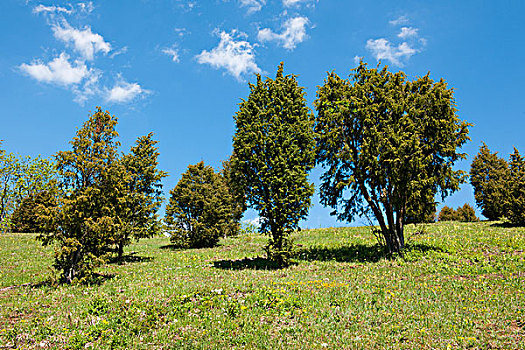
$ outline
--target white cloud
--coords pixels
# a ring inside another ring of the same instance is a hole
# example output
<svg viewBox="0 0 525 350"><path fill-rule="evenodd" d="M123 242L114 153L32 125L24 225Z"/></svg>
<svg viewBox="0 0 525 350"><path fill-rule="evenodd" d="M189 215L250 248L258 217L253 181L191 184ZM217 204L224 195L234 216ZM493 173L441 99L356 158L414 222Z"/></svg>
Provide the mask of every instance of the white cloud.
<svg viewBox="0 0 525 350"><path fill-rule="evenodd" d="M399 38L406 39L410 37L417 37L418 35L418 30L417 28L409 27L402 27L401 30L401 32L397 35Z"/></svg>
<svg viewBox="0 0 525 350"><path fill-rule="evenodd" d="M72 43L75 50L81 54L86 60L93 60L95 53L99 52L108 53L111 49L111 45L100 35L92 32L90 27L86 27L82 30L79 30L72 27L64 20L63 26L55 25L53 27L54 37L67 43Z"/></svg>
<svg viewBox="0 0 525 350"><path fill-rule="evenodd" d="M239 0L241 8L242 7L246 7L247 9L247 13L250 14L260 11L265 4L266 6L266 0Z"/></svg>
<svg viewBox="0 0 525 350"><path fill-rule="evenodd" d="M173 48L165 48L161 51L167 55L171 56L173 62L179 62L180 60L179 54L177 49Z"/></svg>
<svg viewBox="0 0 525 350"><path fill-rule="evenodd" d="M44 63L40 61L35 61L30 64L22 64L18 67L28 75L40 82L52 83L66 86L74 84L78 84L85 78L89 76L90 72L83 61L75 61L73 66L69 61L69 56L65 53L61 53L59 57L57 57L48 63Z"/></svg>
<svg viewBox="0 0 525 350"><path fill-rule="evenodd" d="M81 2L77 4L81 12L88 14L92 12L94 10L94 6L92 1L91 1L83 3Z"/></svg>
<svg viewBox="0 0 525 350"><path fill-rule="evenodd" d="M308 0L283 0L283 6L287 7L291 7L299 4L300 3L310 1Z"/></svg>
<svg viewBox="0 0 525 350"><path fill-rule="evenodd" d="M262 42L269 41L276 41L281 43L284 48L291 50L295 48L297 44L302 42L307 39L306 30L306 26L309 22L308 18L304 17L295 17L287 20L283 25L283 31L279 34L274 32L270 29L266 28L259 30L258 35L258 40Z"/></svg>
<svg viewBox="0 0 525 350"><path fill-rule="evenodd" d="M182 27L183 28L174 28L175 34L176 32L178 36L181 37L182 37L189 33L188 32L186 28Z"/></svg>
<svg viewBox="0 0 525 350"><path fill-rule="evenodd" d="M360 61L364 59L362 58L364 57L356 55L353 59L354 63L356 66L359 65Z"/></svg>
<svg viewBox="0 0 525 350"><path fill-rule="evenodd" d="M396 19L389 21L390 24L395 26L399 25L408 24L409 22L409 20L407 16L403 15L404 16L401 16Z"/></svg>
<svg viewBox="0 0 525 350"><path fill-rule="evenodd" d="M51 13L60 12L68 14L71 14L73 11L69 9L63 7L55 6L46 6L41 4L33 8L33 13Z"/></svg>
<svg viewBox="0 0 525 350"><path fill-rule="evenodd" d="M370 39L367 41L366 48L371 51L377 60L389 60L393 64L399 66L403 66L402 60L408 59L416 53L418 52L418 50L409 45L406 41L396 46L392 45L389 41L383 38L378 39Z"/></svg>
<svg viewBox="0 0 525 350"><path fill-rule="evenodd" d="M98 84L99 80L103 73L99 70L91 69L90 74L85 80L82 86L74 86L72 90L75 95L74 101L83 106L89 98L98 94L100 94L101 91Z"/></svg>
<svg viewBox="0 0 525 350"><path fill-rule="evenodd" d="M250 73L257 73L262 72L255 62L255 55L252 44L247 41L239 39L239 36L246 36L243 32L237 35L237 31L233 30L230 34L223 31L219 33L220 41L218 46L209 51L204 50L199 54L195 56L199 64L209 64L216 69L223 68L225 69L238 80L242 80L242 75Z"/></svg>
<svg viewBox="0 0 525 350"><path fill-rule="evenodd" d="M144 90L138 83L129 83L125 81L120 77L118 81L113 88L107 90L106 101L111 102L119 103L123 103L130 102L140 95L150 92L148 90Z"/></svg>

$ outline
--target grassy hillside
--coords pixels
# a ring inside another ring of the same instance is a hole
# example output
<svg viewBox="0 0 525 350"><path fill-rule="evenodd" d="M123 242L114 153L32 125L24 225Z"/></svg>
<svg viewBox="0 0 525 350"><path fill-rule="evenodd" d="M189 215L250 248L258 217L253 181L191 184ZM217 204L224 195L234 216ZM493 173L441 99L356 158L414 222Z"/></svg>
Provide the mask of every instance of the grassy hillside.
<svg viewBox="0 0 525 350"><path fill-rule="evenodd" d="M99 271L102 275L98 285L54 287L44 282L49 276L53 249L43 249L31 234L0 234L0 348L49 348L216 349L338 349L401 348L405 349L490 348L525 349L525 229L496 226L489 223L445 223L425 226L425 234L414 234L414 227L409 227L408 250L404 258L389 260L380 257L379 250L367 228L340 228L308 230L296 233L298 264L287 269L273 270L260 257L266 237L254 234L227 239L214 249L174 250L166 238L149 239L128 247L125 265L109 264Z"/></svg>

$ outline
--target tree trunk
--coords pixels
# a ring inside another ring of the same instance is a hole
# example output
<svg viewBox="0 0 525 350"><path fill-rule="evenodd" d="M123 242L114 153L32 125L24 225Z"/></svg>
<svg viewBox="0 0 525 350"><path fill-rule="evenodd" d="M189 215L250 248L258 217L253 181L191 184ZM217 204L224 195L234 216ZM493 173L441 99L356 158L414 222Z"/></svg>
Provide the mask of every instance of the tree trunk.
<svg viewBox="0 0 525 350"><path fill-rule="evenodd" d="M118 244L118 263L121 264L123 263L123 253L124 245L123 241L120 241Z"/></svg>

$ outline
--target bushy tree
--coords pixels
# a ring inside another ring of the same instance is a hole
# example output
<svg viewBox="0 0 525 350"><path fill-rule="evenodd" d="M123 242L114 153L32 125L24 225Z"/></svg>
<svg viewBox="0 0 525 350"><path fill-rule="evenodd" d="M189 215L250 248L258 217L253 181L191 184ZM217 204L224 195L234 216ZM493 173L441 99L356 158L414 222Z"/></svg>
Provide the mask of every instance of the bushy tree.
<svg viewBox="0 0 525 350"><path fill-rule="evenodd" d="M52 189L48 190L44 190L31 194L24 198L12 214L11 219L14 232L37 233L43 232L46 229L43 223L39 218L39 214L43 208L52 208L57 206L57 197L56 192Z"/></svg>
<svg viewBox="0 0 525 350"><path fill-rule="evenodd" d="M97 106L97 111L91 115L70 143L72 148L70 151L58 152L55 157L61 186L65 194L55 208L42 208L41 216L45 224L45 232L38 237L44 245L56 243L54 267L61 272L61 281L68 283L77 280L81 281L91 276L95 267L104 262L108 254L108 248L115 243L116 234L120 229L121 222L118 218L117 205L124 191L124 184L120 170L117 150L119 143L115 140L118 134L115 129L117 119Z"/></svg>
<svg viewBox="0 0 525 350"><path fill-rule="evenodd" d="M313 184L308 181L307 174L313 168L315 160L315 142L313 128L313 116L306 103L304 89L299 86L294 75L284 75L282 62L274 80L268 77L264 80L258 74L256 84L249 84L250 93L247 99L241 101L239 110L235 116L236 129L233 141L232 171L235 182L244 189L247 206L257 210L261 219L260 232L269 233L271 237L266 249L269 259L282 266L289 264L291 255L291 242L290 235L298 226L299 221L307 216L311 197L314 191Z"/></svg>
<svg viewBox="0 0 525 350"><path fill-rule="evenodd" d="M321 202L333 208L340 220L352 220L355 216L371 213L378 222L388 252L400 252L404 247L404 226L409 208L425 208L423 204L436 194L441 194L442 198L458 188L465 178L463 171L454 171L452 167L457 160L466 157L457 151L468 139L468 123L460 120L456 114L453 91L443 79L435 83L428 74L409 82L403 72L391 73L386 69L370 69L362 61L348 80L341 79L333 72L329 74L323 86L319 87L314 104L318 112L315 129L317 133L317 161L326 169L321 179Z"/></svg>
<svg viewBox="0 0 525 350"><path fill-rule="evenodd" d="M54 191L56 172L54 164L51 160L46 159L39 156L35 158L18 156L12 153L8 153L4 150L0 148L0 232L4 230L9 231L12 227L12 217L13 211L21 205L23 200L41 191Z"/></svg>
<svg viewBox="0 0 525 350"><path fill-rule="evenodd" d="M170 192L170 199L166 208L165 219L172 241L176 246L193 248L210 247L216 245L220 237L239 229L239 222L235 215L235 204L228 188L223 178L214 171L212 167L204 165L204 161L194 165L190 165L177 184Z"/></svg>
<svg viewBox="0 0 525 350"><path fill-rule="evenodd" d="M219 173L228 189L233 201L232 210L233 218L234 222L240 223L244 212L246 211L246 201L245 197L244 190L234 179L232 175L231 157L227 160L222 162L222 167ZM240 227L232 224L230 232L226 232L226 236L233 236L239 234Z"/></svg>
<svg viewBox="0 0 525 350"><path fill-rule="evenodd" d="M470 173L470 182L474 189L476 203L482 210L482 214L490 220L496 220L506 215L504 203L508 196L508 183L509 171L507 162L503 159L498 157L497 153L492 153L484 142L472 163Z"/></svg>
<svg viewBox="0 0 525 350"><path fill-rule="evenodd" d="M525 158L521 156L518 150L514 147L514 152L510 155L509 168L509 179L506 184L508 187L508 195L505 200L506 214L511 223L518 225L525 225Z"/></svg>
<svg viewBox="0 0 525 350"><path fill-rule="evenodd" d="M456 221L458 220L458 216L455 210L454 209L447 206L444 206L441 210L438 216L438 221Z"/></svg>
<svg viewBox="0 0 525 350"><path fill-rule="evenodd" d="M474 222L479 221L479 217L478 219L476 215L473 207L467 203L465 203L462 207L458 207L456 211L457 219L458 221L465 222Z"/></svg>
<svg viewBox="0 0 525 350"><path fill-rule="evenodd" d="M441 210L438 217L438 221L449 221L472 222L480 221L479 220L476 215L473 207L466 202L462 207L459 207L455 210L445 205Z"/></svg>
<svg viewBox="0 0 525 350"><path fill-rule="evenodd" d="M157 169L159 152L156 146L157 142L153 140L153 132L139 138L129 154L124 155L120 161L124 189L122 199L118 204L118 215L121 225L116 237L119 262L122 260L124 246L129 245L133 239L147 238L159 233L161 228L157 212L163 200L161 180L168 174Z"/></svg>

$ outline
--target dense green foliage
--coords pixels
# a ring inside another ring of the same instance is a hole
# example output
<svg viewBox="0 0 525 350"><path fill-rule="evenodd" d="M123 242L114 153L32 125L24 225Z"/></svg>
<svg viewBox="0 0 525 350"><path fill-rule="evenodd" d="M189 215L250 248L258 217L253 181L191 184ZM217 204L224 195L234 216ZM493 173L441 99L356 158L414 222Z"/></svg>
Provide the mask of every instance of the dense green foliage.
<svg viewBox="0 0 525 350"><path fill-rule="evenodd" d="M42 207L47 208L56 206L57 197L56 196L56 192L52 190L44 190L31 194L24 198L11 215L12 229L13 232L36 233L43 232L45 228L42 222L39 218L39 213Z"/></svg>
<svg viewBox="0 0 525 350"><path fill-rule="evenodd" d="M474 208L467 203L466 203L461 207L459 207L455 210L445 205L441 210L438 217L438 221L450 221L471 222L475 222L480 220L476 216Z"/></svg>
<svg viewBox="0 0 525 350"><path fill-rule="evenodd" d="M457 221L458 219L458 217L456 212L454 209L447 206L444 206L441 210L438 216L438 221L442 222L445 221Z"/></svg>
<svg viewBox="0 0 525 350"><path fill-rule="evenodd" d="M222 167L219 173L228 189L233 201L232 206L232 213L234 222L240 222L246 209L246 202L244 190L242 186L238 186L232 175L231 161L231 157L227 160L222 162ZM225 234L230 237L239 233L239 227L232 225L230 231Z"/></svg>
<svg viewBox="0 0 525 350"><path fill-rule="evenodd" d="M403 259L383 259L381 250L367 227L328 228L295 232L294 238L299 247L296 266L288 269L267 270L264 259L256 259L266 242L266 237L254 233L226 238L217 248L180 251L167 249L169 238L158 236L131 245L136 261L123 265L109 264L96 271L101 272L100 285L52 287L45 282L53 255L52 248L36 245L33 234L0 234L0 343L7 348L30 349L271 349L488 349L525 349L524 304L525 228L496 226L489 223L454 223L425 224L425 234L414 234L419 230L410 225L406 227L407 245Z"/></svg>
<svg viewBox="0 0 525 350"><path fill-rule="evenodd" d="M518 225L525 225L525 158L519 154L518 150L515 147L513 154L510 155L509 168L509 181L505 184L508 188L508 195L505 199L505 207L507 216L511 223Z"/></svg>
<svg viewBox="0 0 525 350"><path fill-rule="evenodd" d="M239 231L239 217L236 213L236 204L223 177L215 172L212 167L204 165L204 161L194 165L190 165L177 184L170 192L170 199L166 208L165 219L172 243L180 247L190 247L195 248L215 246L221 237Z"/></svg>
<svg viewBox="0 0 525 350"><path fill-rule="evenodd" d="M482 210L482 214L490 220L497 220L505 216L506 212L504 203L508 195L509 172L507 162L503 159L498 157L496 153L492 153L484 142L472 163L470 173L470 182L474 189L476 203Z"/></svg>
<svg viewBox="0 0 525 350"><path fill-rule="evenodd" d="M282 62L274 80L268 77L264 80L257 74L257 83L249 85L250 91L248 98L240 103L239 111L235 115L236 130L233 140L232 172L234 180L245 192L247 206L257 210L261 219L261 231L271 235L266 251L269 259L280 265L287 265L290 261L292 244L290 240L290 233L297 228L300 220L306 217L310 206L310 199L314 192L313 184L308 181L307 174L313 168L315 160L313 122L313 116L306 103L304 89L299 86L294 75L284 75Z"/></svg>
<svg viewBox="0 0 525 350"><path fill-rule="evenodd" d="M118 220L118 204L124 194L124 185L118 161L117 148L120 144L115 140L118 135L115 129L117 119L98 107L96 112L86 121L71 142L72 150L58 152L55 157L62 188L65 193L56 207L42 209L42 219L45 223L45 232L38 236L44 245L56 243L54 267L61 272L60 281L69 283L91 277L94 268L104 262L110 246L115 243L115 238L120 229L120 220Z"/></svg>
<svg viewBox="0 0 525 350"><path fill-rule="evenodd" d="M163 200L161 180L168 174L157 169L159 152L155 146L158 143L152 139L153 134L151 133L138 139L135 146L131 148L131 152L123 156L120 161L125 195L118 204L118 214L121 224L116 238L118 251L118 259L122 259L124 246L129 245L132 239L138 240L142 238L150 237L161 232L160 222L158 218L157 212Z"/></svg>
<svg viewBox="0 0 525 350"><path fill-rule="evenodd" d="M25 198L31 197L36 193L43 191L55 191L55 183L56 171L54 163L47 159L39 157L34 158L17 156L12 153L8 153L1 148L1 141L0 144L0 232L5 231L9 231L12 229L11 214L21 205Z"/></svg>
<svg viewBox="0 0 525 350"><path fill-rule="evenodd" d="M468 123L460 120L456 114L453 92L442 79L436 83L427 75L409 82L403 72L391 73L386 69L369 69L362 61L349 80L342 79L332 72L318 90L314 104L318 112L315 129L317 133L317 160L326 170L322 176L320 194L322 203L333 208L340 220L351 220L358 216L372 214L378 223L387 248L389 252L400 252L404 246L404 225L408 214L415 214L434 205L434 195L440 193L442 198L459 188L464 179L463 171L453 171L452 166L458 160L466 157L457 151L468 139Z"/></svg>

